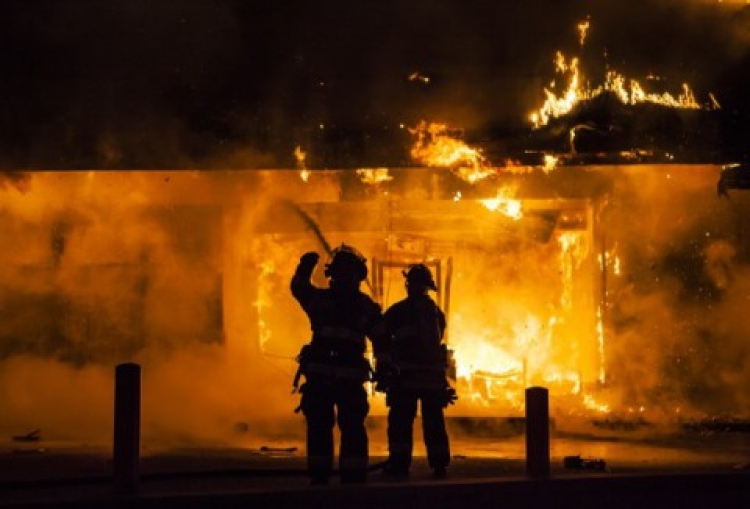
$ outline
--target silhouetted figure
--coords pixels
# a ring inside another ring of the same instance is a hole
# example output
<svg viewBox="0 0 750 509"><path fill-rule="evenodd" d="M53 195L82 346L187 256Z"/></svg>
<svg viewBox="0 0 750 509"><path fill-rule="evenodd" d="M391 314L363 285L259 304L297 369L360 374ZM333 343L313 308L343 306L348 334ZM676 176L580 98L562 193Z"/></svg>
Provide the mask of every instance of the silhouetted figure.
<svg viewBox="0 0 750 509"><path fill-rule="evenodd" d="M308 252L302 256L291 282L291 291L311 321L312 341L302 349L299 358L300 372L306 379L300 390L302 394L300 408L307 421L307 441L308 469L313 484L326 484L332 471L334 456L334 425L338 423L340 434L339 466L342 483L360 483L366 481L368 461L368 439L365 423L369 410L368 396L363 384L370 379L371 367L365 356L367 336L372 343L375 356L384 355L390 343L380 306L358 288L367 275L366 259L354 249L343 244L334 250L331 262L326 265L325 274L329 280L329 288L317 288L311 282L311 276L319 260L318 253Z"/></svg>
<svg viewBox="0 0 750 509"><path fill-rule="evenodd" d="M428 462L437 478L445 475L450 462L449 438L445 427L444 408L456 400L455 392L449 385L447 376L448 360L448 351L443 341L446 322L444 313L428 294L429 290L436 291L436 286L429 268L422 264L412 265L405 273L407 294L405 299L394 304L385 312L385 318L393 337L393 358L399 374L391 380L387 387L389 460L385 471L398 478L408 476L413 450L413 425L421 401L422 426Z"/></svg>

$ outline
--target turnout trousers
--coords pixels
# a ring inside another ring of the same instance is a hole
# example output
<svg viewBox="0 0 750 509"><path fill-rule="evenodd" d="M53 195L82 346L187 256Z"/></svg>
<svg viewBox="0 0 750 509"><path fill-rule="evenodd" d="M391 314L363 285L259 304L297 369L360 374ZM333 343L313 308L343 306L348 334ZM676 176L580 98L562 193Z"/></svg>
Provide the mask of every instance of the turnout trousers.
<svg viewBox="0 0 750 509"><path fill-rule="evenodd" d="M332 473L335 453L334 427L337 423L340 431L339 469L342 483L362 482L366 480L368 460L368 438L365 423L369 408L366 390L360 381L354 380L327 378L322 379L314 378L305 383L303 391L302 408L307 424L307 449L308 471L313 480L326 480Z"/></svg>
<svg viewBox="0 0 750 509"><path fill-rule="evenodd" d="M411 464L413 452L413 427L419 405L421 401L422 429L429 467L433 469L447 468L450 462L449 440L445 425L443 399L440 391L403 388L391 390L388 395L389 412L388 419L389 465L393 472L407 474Z"/></svg>

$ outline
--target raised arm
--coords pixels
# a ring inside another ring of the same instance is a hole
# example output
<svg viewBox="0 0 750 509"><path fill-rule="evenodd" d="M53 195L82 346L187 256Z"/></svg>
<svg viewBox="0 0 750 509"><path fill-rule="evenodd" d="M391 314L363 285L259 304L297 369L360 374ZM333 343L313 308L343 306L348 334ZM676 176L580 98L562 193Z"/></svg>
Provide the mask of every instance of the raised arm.
<svg viewBox="0 0 750 509"><path fill-rule="evenodd" d="M307 252L301 257L298 265L292 278L290 287L293 296L304 306L309 297L311 296L315 289L311 281L312 274L320 258L319 254L315 252Z"/></svg>

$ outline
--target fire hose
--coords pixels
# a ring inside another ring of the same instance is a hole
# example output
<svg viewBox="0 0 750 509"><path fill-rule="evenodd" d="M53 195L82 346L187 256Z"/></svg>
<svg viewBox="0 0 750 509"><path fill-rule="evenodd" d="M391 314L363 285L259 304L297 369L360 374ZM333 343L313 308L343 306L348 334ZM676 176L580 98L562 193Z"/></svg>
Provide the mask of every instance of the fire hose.
<svg viewBox="0 0 750 509"><path fill-rule="evenodd" d="M296 214L302 221L313 233L327 255L331 257L333 253L333 250L321 230L319 226L311 216L296 203L287 199L281 201ZM372 294L372 288L369 277L365 279L365 283Z"/></svg>

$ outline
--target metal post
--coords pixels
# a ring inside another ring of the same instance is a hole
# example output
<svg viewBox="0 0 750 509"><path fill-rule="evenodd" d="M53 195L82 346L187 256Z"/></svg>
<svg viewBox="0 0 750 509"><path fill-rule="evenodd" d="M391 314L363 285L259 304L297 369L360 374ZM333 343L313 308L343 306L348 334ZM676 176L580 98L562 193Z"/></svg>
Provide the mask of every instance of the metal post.
<svg viewBox="0 0 750 509"><path fill-rule="evenodd" d="M114 422L113 473L115 489L118 493L126 494L136 492L139 479L140 419L141 379L141 367L134 363L125 363L116 366L115 395Z"/></svg>
<svg viewBox="0 0 750 509"><path fill-rule="evenodd" d="M536 478L547 478L550 474L549 402L548 390L542 387L530 387L525 390L526 424L526 470L528 476Z"/></svg>

